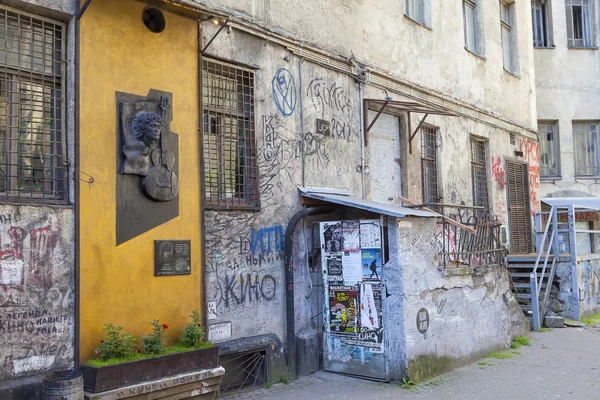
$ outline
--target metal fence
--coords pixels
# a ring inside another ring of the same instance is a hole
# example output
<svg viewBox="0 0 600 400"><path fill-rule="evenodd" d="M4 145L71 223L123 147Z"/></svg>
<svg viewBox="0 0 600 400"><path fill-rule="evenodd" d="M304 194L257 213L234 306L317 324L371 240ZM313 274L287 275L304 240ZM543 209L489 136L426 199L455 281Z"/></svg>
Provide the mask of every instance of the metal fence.
<svg viewBox="0 0 600 400"><path fill-rule="evenodd" d="M437 227L437 238L441 266L445 268L452 267L478 267L490 265L504 265L507 252L501 241L502 225L489 211L482 207L474 207L436 204L426 205L430 208L436 207L442 215L448 218L474 229L476 233L471 233L452 224L445 220L439 220Z"/></svg>

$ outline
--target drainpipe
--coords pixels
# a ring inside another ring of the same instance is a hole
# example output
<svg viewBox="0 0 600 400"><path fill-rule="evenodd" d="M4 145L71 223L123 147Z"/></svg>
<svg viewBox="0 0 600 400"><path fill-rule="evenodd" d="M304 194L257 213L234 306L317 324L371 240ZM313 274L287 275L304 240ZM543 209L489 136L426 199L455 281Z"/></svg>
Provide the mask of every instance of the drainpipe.
<svg viewBox="0 0 600 400"><path fill-rule="evenodd" d="M302 187L306 186L305 185L305 131L303 111L303 100L302 93L303 89L302 84L302 69L301 65L303 60L301 56L298 61L299 85L300 90L299 91L300 113L301 140L301 177Z"/></svg>
<svg viewBox="0 0 600 400"><path fill-rule="evenodd" d="M74 146L75 148L74 175L75 189L74 187L75 235L75 275L74 279L75 291L75 301L74 324L75 335L74 342L74 369L79 370L80 348L80 253L79 249L80 237L80 182L79 178L80 172L80 143L79 139L80 125L79 109L80 93L80 27L79 22L81 18L91 2L91 0L86 0L84 4L80 6L80 0L74 0L74 10L77 10L74 16L73 20L75 32L75 64L74 68L75 72L75 90L74 113L75 119Z"/></svg>
<svg viewBox="0 0 600 400"><path fill-rule="evenodd" d="M361 171L361 181L362 199L365 199L365 148L364 125L364 121L363 119L365 110L364 109L364 103L363 82L359 81L358 83L359 91L359 105L360 109L359 114L359 121L361 144L361 163L360 167Z"/></svg>
<svg viewBox="0 0 600 400"><path fill-rule="evenodd" d="M284 253L285 282L286 292L286 311L287 333L286 338L287 346L286 359L290 376L289 379L296 379L296 350L294 288L294 272L292 260L292 256L293 234L296 226L301 219L308 216L325 214L333 212L334 208L330 206L313 207L305 208L297 212L289 221L285 232Z"/></svg>

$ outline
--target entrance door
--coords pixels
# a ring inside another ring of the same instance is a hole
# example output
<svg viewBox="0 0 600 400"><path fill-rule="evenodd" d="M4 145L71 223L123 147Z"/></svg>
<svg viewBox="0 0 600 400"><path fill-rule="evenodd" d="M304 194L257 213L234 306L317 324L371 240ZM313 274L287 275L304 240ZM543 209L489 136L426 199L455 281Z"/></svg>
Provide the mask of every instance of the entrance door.
<svg viewBox="0 0 600 400"><path fill-rule="evenodd" d="M323 368L328 371L344 373L379 380L386 380L386 360L384 344L384 322L382 308L384 299L381 283L383 258L380 220L353 220L324 222L320 222L321 257L323 273L324 301Z"/></svg>
<svg viewBox="0 0 600 400"><path fill-rule="evenodd" d="M387 114L381 114L370 132L369 137L370 160L369 165L370 172L371 200L378 202L396 204L398 195L401 195L401 170L399 162L400 158L399 121L398 117ZM373 120L377 116L375 112L369 110L369 120Z"/></svg>
<svg viewBox="0 0 600 400"><path fill-rule="evenodd" d="M511 254L527 254L532 252L532 244L530 206L530 200L528 186L528 167L526 163L509 160L507 160L506 164L508 196L508 207L510 238L510 250Z"/></svg>

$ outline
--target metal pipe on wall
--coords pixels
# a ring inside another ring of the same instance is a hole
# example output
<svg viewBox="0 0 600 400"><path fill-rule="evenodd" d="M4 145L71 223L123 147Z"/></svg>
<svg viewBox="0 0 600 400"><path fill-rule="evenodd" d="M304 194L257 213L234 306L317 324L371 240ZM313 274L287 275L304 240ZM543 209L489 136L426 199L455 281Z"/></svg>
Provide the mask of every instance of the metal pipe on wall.
<svg viewBox="0 0 600 400"><path fill-rule="evenodd" d="M302 70L301 66L303 61L302 57L299 57L298 65L299 79L299 92L300 114L301 140L301 177L302 187L306 186L305 185L305 133L303 111L303 103L302 90L303 92L302 83Z"/></svg>
<svg viewBox="0 0 600 400"><path fill-rule="evenodd" d="M361 193L362 199L365 199L365 151L364 128L364 121L363 119L364 113L369 111L364 109L364 102L363 83L359 81L358 83L359 89L359 124L361 143L361 163L360 167L361 171Z"/></svg>

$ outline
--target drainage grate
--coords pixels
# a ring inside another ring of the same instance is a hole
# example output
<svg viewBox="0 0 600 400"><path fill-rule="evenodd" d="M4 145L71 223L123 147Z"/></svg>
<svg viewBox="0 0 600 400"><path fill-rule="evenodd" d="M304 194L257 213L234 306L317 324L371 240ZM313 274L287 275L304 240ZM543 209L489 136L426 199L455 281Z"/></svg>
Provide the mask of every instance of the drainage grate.
<svg viewBox="0 0 600 400"><path fill-rule="evenodd" d="M229 393L264 386L268 381L268 363L266 359L266 350L253 351L219 356L220 363L226 371L221 383L221 393Z"/></svg>

